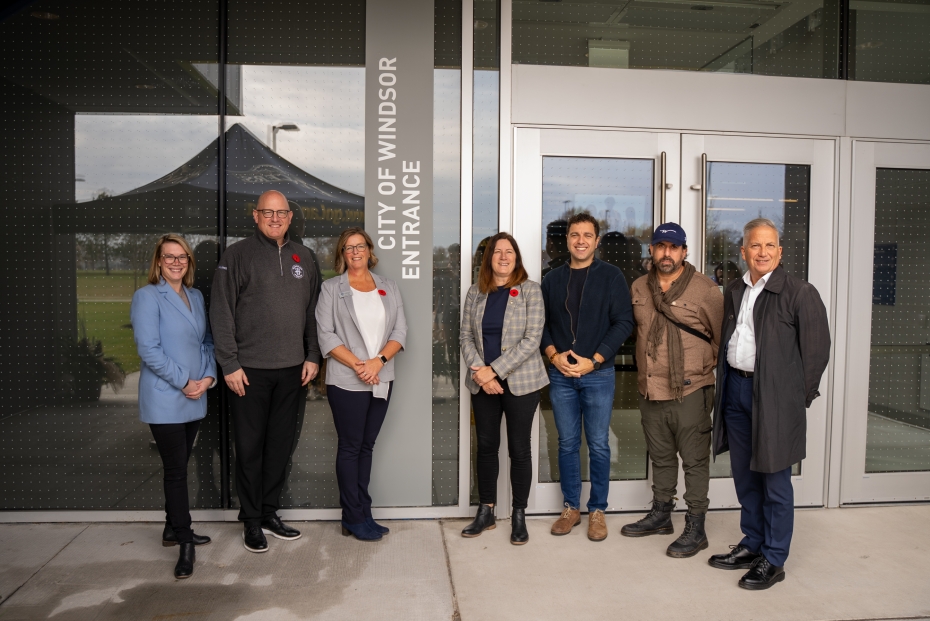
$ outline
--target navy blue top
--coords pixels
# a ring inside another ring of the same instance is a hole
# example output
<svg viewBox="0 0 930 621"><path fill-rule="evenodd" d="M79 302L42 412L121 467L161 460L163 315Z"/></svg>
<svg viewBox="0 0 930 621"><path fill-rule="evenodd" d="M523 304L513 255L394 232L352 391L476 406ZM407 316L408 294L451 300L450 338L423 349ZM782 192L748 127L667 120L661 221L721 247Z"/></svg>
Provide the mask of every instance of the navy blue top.
<svg viewBox="0 0 930 621"><path fill-rule="evenodd" d="M596 258L589 268L577 316L582 319L573 336L570 316L566 309L569 277L572 271L567 263L549 272L543 280L541 287L544 299L546 317L540 347L543 353L550 344L560 353L571 349L582 357L591 358L596 353L600 353L604 360L612 361L617 351L633 330L634 322L629 288L620 269Z"/></svg>
<svg viewBox="0 0 930 621"><path fill-rule="evenodd" d="M578 319L580 312L582 293L584 289L590 266L579 269L570 269L566 307L570 317L572 335L577 335L578 331Z"/></svg>
<svg viewBox="0 0 930 621"><path fill-rule="evenodd" d="M501 356L501 342L505 311L510 295L510 288L500 287L494 292L488 294L482 324L482 335L485 365L489 365Z"/></svg>

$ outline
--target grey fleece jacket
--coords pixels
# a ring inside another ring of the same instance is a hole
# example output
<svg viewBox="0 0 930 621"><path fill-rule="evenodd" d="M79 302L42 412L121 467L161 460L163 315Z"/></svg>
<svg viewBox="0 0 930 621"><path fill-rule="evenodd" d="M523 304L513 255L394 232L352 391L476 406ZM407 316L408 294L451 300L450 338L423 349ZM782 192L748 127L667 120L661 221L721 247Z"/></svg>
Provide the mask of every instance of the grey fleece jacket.
<svg viewBox="0 0 930 621"><path fill-rule="evenodd" d="M215 346L215 356L225 375L242 368L277 369L300 365L305 361L319 363L322 359L318 342L315 312L321 284L312 253L301 244L288 240L282 247L256 230L255 235L230 246L220 259L213 281L210 317Z"/></svg>

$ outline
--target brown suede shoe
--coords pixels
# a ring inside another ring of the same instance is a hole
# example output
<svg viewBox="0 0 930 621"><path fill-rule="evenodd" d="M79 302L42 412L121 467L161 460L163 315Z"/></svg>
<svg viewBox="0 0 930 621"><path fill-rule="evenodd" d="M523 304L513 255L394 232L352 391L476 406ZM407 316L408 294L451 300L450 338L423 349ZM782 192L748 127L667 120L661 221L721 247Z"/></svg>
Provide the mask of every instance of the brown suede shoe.
<svg viewBox="0 0 930 621"><path fill-rule="evenodd" d="M608 531L606 525L604 512L599 509L589 513L588 538L592 541L602 541L608 537Z"/></svg>
<svg viewBox="0 0 930 621"><path fill-rule="evenodd" d="M551 534L558 536L565 535L571 532L572 528L580 523L581 519L580 514L580 510L576 508L566 507L557 521L553 525L551 529Z"/></svg>

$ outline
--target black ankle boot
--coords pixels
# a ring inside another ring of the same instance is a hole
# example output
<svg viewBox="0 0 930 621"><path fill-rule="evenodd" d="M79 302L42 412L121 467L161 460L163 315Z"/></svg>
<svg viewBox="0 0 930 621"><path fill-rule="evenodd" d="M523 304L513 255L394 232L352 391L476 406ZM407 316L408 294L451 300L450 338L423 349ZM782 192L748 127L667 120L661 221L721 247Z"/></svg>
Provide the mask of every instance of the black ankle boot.
<svg viewBox="0 0 930 621"><path fill-rule="evenodd" d="M699 551L708 548L708 542L704 527L706 514L693 514L689 512L685 515L686 523L684 529L680 537L667 548L667 555L676 558L686 558L694 556Z"/></svg>
<svg viewBox="0 0 930 621"><path fill-rule="evenodd" d="M462 536L468 538L477 537L485 530L491 530L496 528L495 517L493 514L493 509L490 505L480 504L475 520L462 531Z"/></svg>
<svg viewBox="0 0 930 621"><path fill-rule="evenodd" d="M674 501L664 502L653 500L652 509L645 517L634 523L623 526L621 530L622 535L630 537L639 537L657 534L667 535L672 534L674 530L671 519L671 513L675 506Z"/></svg>
<svg viewBox="0 0 930 621"><path fill-rule="evenodd" d="M522 545L528 543L528 534L525 521L525 509L520 509L514 508L511 517L512 532L510 540L513 545Z"/></svg>
<svg viewBox="0 0 930 621"><path fill-rule="evenodd" d="M177 579L189 578L192 574L195 560L195 547L194 543L180 543L179 559L174 570L174 574Z"/></svg>

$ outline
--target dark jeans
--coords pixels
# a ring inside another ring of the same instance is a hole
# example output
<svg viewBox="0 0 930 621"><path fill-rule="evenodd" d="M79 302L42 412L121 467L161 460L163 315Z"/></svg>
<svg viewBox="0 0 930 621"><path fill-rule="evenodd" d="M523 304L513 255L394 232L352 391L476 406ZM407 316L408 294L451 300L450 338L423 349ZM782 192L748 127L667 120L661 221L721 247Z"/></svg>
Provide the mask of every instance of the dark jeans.
<svg viewBox="0 0 930 621"><path fill-rule="evenodd" d="M565 505L579 509L582 487L580 453L582 429L588 446L590 467L590 494L587 503L588 512L607 509L608 501L611 462L609 436L615 390L615 372L612 365L576 378L566 377L553 366L549 367L550 388L549 393L558 434L560 483Z"/></svg>
<svg viewBox="0 0 930 621"><path fill-rule="evenodd" d="M301 386L302 365L281 369L265 369L243 368L250 384L245 387L245 395L240 397L227 388L235 435L236 463L236 486L240 507L238 519L248 526L259 526L262 520L274 516L277 511L296 434L297 416Z"/></svg>
<svg viewBox="0 0 930 621"><path fill-rule="evenodd" d="M374 445L385 418L393 388L392 381L387 400L373 397L371 391L350 391L331 385L327 387L327 395L333 414L334 422L338 436L336 468L343 522L353 525L360 524L370 517L372 500L368 490L371 474Z"/></svg>
<svg viewBox="0 0 930 621"><path fill-rule="evenodd" d="M794 507L793 489L791 481L791 467L775 473L764 473L750 470L752 451L752 408L753 378L742 378L730 368L726 378L726 397L723 407L729 445L731 467L738 499L741 505L741 517L740 524L744 537L740 543L753 552L760 552L772 565L783 566L787 558L793 531Z"/></svg>
<svg viewBox="0 0 930 621"><path fill-rule="evenodd" d="M490 395L481 390L472 396L477 442L476 467L480 501L483 505L497 503L497 482L499 471L500 430L502 415L506 415L508 450L511 462L510 474L512 490L512 506L516 509L526 509L532 481L532 458L531 439L532 425L540 397L540 390L519 396L513 395L505 379L500 383L505 393L498 395Z"/></svg>
<svg viewBox="0 0 930 621"><path fill-rule="evenodd" d="M201 420L185 423L169 424L149 424L163 463L165 504L167 520L176 534L179 543L192 543L193 533L191 527L192 522L189 510L187 475L188 463Z"/></svg>
<svg viewBox="0 0 930 621"><path fill-rule="evenodd" d="M712 427L711 413L714 403L715 388L711 385L701 388L686 396L682 400L654 401L640 397L641 420L646 440L649 456L653 466L653 493L655 499L666 503L676 496L678 477L679 453L685 476L685 492L683 496L691 513L704 515L708 509L709 472L711 435Z"/></svg>

